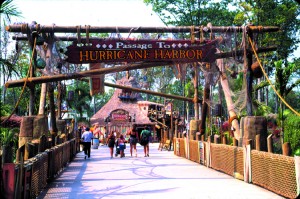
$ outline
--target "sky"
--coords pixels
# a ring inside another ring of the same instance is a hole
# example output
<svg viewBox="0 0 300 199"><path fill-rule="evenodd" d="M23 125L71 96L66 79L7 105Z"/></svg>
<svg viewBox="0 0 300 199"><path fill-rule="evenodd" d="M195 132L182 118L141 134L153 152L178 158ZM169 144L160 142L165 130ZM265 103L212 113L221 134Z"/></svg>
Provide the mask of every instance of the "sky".
<svg viewBox="0 0 300 199"><path fill-rule="evenodd" d="M127 26L138 27L143 26L160 27L164 25L156 14L152 11L151 6L147 6L142 0L14 0L13 3L22 12L23 18L14 19L12 22L21 22L30 24L33 20L42 25L50 25L55 24L61 26L75 26L79 25L84 26L84 25L99 26ZM298 47L297 51L294 52L294 56L299 57L300 53L300 47Z"/></svg>
<svg viewBox="0 0 300 199"><path fill-rule="evenodd" d="M92 26L131 26L135 27L144 26L164 26L157 15L152 11L151 7L143 3L143 0L14 0L14 5L21 11L24 18L17 20L20 22L31 23L33 20L42 25L50 25L55 24L61 26L91 25Z"/></svg>

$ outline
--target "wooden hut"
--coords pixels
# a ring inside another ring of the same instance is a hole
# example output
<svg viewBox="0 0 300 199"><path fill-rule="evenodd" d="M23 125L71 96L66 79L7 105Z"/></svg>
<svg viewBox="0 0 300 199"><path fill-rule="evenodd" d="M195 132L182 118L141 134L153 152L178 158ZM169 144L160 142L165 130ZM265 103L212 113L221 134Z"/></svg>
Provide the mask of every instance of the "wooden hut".
<svg viewBox="0 0 300 199"><path fill-rule="evenodd" d="M124 134L128 132L133 127L137 129L139 133L146 126L150 128L154 133L154 139L157 138L156 130L155 126L157 122L152 122L147 115L150 105L155 105L163 107L163 104L159 104L152 102L148 101L144 101L140 93L135 92L130 90L120 89L116 89L112 97L96 114L91 117L91 124L98 122L102 128L106 127L106 133L113 131ZM119 80L118 80L116 84L129 87L140 88L139 84L137 83L134 77L127 78L125 77Z"/></svg>

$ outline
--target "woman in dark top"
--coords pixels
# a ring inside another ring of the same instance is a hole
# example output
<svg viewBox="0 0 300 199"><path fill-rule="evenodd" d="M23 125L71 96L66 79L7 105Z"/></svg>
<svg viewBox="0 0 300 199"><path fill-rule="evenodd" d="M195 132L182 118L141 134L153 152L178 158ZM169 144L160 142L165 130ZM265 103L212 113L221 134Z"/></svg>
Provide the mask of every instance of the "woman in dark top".
<svg viewBox="0 0 300 199"><path fill-rule="evenodd" d="M116 138L113 131L108 135L107 144L110 149L110 153L112 159L113 157L114 148L115 144L115 140Z"/></svg>
<svg viewBox="0 0 300 199"><path fill-rule="evenodd" d="M127 133L130 135L129 142L130 140L130 153L132 157L133 148L134 149L135 155L136 158L137 156L137 152L136 145L138 141L138 132L133 128L132 130Z"/></svg>

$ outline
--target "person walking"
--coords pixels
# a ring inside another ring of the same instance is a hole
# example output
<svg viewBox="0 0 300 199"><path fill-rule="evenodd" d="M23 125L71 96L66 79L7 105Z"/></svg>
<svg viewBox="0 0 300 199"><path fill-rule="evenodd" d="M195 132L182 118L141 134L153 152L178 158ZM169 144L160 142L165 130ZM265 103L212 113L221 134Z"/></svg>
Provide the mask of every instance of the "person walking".
<svg viewBox="0 0 300 199"><path fill-rule="evenodd" d="M108 136L107 141L106 145L107 144L110 150L110 154L111 158L113 158L113 154L114 150L115 142L116 137L114 132L112 130L111 132Z"/></svg>
<svg viewBox="0 0 300 199"><path fill-rule="evenodd" d="M149 157L149 136L150 138L151 133L146 126L145 128L144 126L144 131L143 129L140 135L140 143L144 148L144 154L145 156L143 157Z"/></svg>
<svg viewBox="0 0 300 199"><path fill-rule="evenodd" d="M121 137L119 137L117 142L119 147L120 152L120 156L121 158L125 157L124 151L126 146L125 143L125 139L122 133L120 136Z"/></svg>
<svg viewBox="0 0 300 199"><path fill-rule="evenodd" d="M130 153L132 158L132 153L134 149L135 158L136 156L137 158L137 152L136 145L139 140L138 137L138 132L134 129L136 128L132 128L132 130L128 132L128 134L130 137L129 136L130 148Z"/></svg>
<svg viewBox="0 0 300 199"><path fill-rule="evenodd" d="M91 142L93 138L93 136L92 132L91 132L89 127L86 127L84 132L81 137L83 146L83 150L85 155L84 159L86 159L86 157L90 158L91 150Z"/></svg>

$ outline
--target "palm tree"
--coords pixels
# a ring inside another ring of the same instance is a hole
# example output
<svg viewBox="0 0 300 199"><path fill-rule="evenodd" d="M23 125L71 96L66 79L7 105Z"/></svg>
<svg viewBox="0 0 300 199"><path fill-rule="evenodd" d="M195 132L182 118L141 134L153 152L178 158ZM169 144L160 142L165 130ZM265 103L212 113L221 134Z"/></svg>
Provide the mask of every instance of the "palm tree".
<svg viewBox="0 0 300 199"><path fill-rule="evenodd" d="M5 42L2 47L2 40L6 41L2 37L2 31L6 30L5 29L6 24L11 22L11 17L15 16L16 17L21 17L21 12L19 12L13 3L12 4L13 0L7 0L5 1L1 1L0 12L0 16L4 15L3 18L3 26L2 23L1 19L0 21L0 53L0 61L1 73L3 76L3 81L5 82L6 75L5 72L6 70L8 74L11 74L11 72L13 69L13 64L8 60L6 56L7 49L7 45ZM3 89L3 99L5 99L5 89ZM8 34L4 33L3 37L7 37L7 35ZM4 58L3 56L4 54Z"/></svg>

